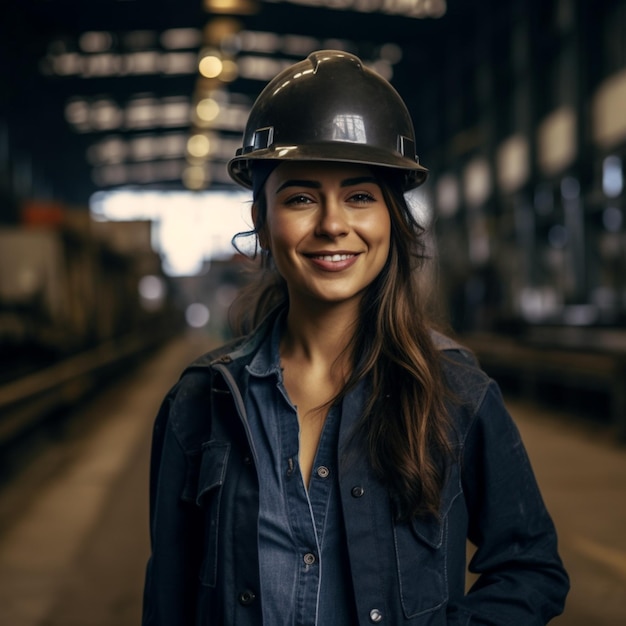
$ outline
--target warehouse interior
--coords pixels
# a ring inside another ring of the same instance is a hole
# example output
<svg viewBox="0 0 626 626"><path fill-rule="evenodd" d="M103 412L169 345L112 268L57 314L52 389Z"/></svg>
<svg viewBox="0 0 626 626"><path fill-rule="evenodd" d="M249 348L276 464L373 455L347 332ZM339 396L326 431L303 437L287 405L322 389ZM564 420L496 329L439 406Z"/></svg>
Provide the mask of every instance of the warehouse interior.
<svg viewBox="0 0 626 626"><path fill-rule="evenodd" d="M404 99L413 119L420 162L430 170L428 180L409 199L429 232L434 263L429 277L442 326L473 351L513 404L545 417L551 433L538 435L537 467L550 466L548 443L577 437L600 445L580 464L611 464L594 488L597 496L625 501L625 474L626 409L626 0L485 0L476 3L449 0L9 0L0 19L0 448L5 504L0 507L0 579L8 580L21 568L20 555L1 557L24 504L18 494L27 480L33 495L44 479L27 478L30 458L47 458L67 431L73 446L87 437L77 418L108 389L119 389L121 372L137 377L167 351L173 367L181 367L209 344L230 337L229 306L247 279L245 257L231 246L231 237L250 228L250 194L232 183L225 166L239 146L250 107L266 83L282 69L321 48L350 51L391 82ZM623 525L626 513L622 506L592 541L577 541L572 558L591 572L604 568L607 582L592 593L595 606L554 620L561 625L626 623L626 601L614 592L626 581L626 544L606 529ZM87 624L83 614L47 613L56 600L28 621L19 601L12 624ZM557 500L565 477L559 474L546 489ZM56 461L65 467L72 455L65 450ZM531 437L538 423L535 416L525 427ZM174 369L160 375L164 385L175 375ZM587 453L577 447L568 463Z"/></svg>

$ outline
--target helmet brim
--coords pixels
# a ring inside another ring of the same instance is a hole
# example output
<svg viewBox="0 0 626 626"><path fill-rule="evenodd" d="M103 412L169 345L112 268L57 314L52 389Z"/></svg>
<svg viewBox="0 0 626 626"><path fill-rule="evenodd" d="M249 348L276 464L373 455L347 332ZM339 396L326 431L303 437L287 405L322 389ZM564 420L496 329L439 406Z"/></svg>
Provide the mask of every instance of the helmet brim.
<svg viewBox="0 0 626 626"><path fill-rule="evenodd" d="M344 142L312 143L299 146L277 146L253 151L234 157L228 164L228 173L235 182L247 188L252 188L252 181L251 168L255 161L317 161L343 163L350 163L380 167L386 167L402 171L405 177L405 191L421 185L427 178L428 170L417 162L403 156L399 153L395 154L379 148L358 143Z"/></svg>

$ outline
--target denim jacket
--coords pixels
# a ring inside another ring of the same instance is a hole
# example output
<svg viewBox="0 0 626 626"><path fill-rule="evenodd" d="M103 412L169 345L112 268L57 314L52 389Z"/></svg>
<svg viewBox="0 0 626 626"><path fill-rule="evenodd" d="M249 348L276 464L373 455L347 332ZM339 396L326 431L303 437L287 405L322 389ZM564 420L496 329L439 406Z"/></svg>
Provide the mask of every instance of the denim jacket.
<svg viewBox="0 0 626 626"><path fill-rule="evenodd" d="M505 408L497 385L480 370L471 354L447 338L434 333L448 385L459 400L449 407L455 434L453 444L457 453L443 489L439 515L402 522L394 521L389 495L350 436L358 416L344 410L339 441L339 485L359 625L420 626L466 625L529 626L544 624L562 611L569 583L558 554L555 528L545 508L518 431ZM267 330L267 325L250 336L208 354L191 364L165 399L155 422L151 465L150 522L152 552L146 571L143 626L260 626L262 622L257 537L259 483L244 405L247 382L246 367ZM468 568L479 576L468 591L465 586L467 539L476 547Z"/></svg>

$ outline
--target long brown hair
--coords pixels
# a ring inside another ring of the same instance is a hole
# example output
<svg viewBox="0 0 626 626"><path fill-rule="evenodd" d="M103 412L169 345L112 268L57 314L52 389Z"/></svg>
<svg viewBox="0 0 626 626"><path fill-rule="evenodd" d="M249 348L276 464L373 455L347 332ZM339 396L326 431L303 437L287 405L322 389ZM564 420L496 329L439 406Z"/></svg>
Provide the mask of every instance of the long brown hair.
<svg viewBox="0 0 626 626"><path fill-rule="evenodd" d="M362 299L358 324L348 348L354 366L340 397L364 378L368 378L369 394L358 434L364 443L372 469L388 486L398 519L438 513L447 462L450 455L449 434L450 425L445 405L446 390L439 362L439 353L432 342L426 301L419 286L420 272L427 259L424 228L414 217L402 192L401 179L394 171L377 168L376 174L391 216L391 233L390 252L383 270L367 289ZM237 331L249 332L274 309L288 304L286 283L277 271L268 251L260 250L260 273L242 293L235 306ZM242 235L260 231L265 223L267 208L265 197L262 192L256 200L257 218L254 231Z"/></svg>

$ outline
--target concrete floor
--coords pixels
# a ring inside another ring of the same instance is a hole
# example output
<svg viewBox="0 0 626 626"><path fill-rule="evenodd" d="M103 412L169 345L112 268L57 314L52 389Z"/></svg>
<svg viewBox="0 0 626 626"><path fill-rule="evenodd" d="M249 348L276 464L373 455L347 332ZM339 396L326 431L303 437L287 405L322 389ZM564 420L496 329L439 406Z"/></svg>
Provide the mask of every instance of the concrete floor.
<svg viewBox="0 0 626 626"><path fill-rule="evenodd" d="M141 601L145 563L148 557L148 464L152 423L164 394L176 380L185 365L208 349L208 339L201 335L191 335L169 345L142 366L75 411L60 432L56 432L32 453L27 466L2 488L0 497L0 626L136 626L140 623Z"/></svg>
<svg viewBox="0 0 626 626"><path fill-rule="evenodd" d="M197 336L173 342L141 367L77 410L62 431L47 439L18 474L0 492L0 626L139 626L143 575L148 552L147 519L147 479L151 424L161 399L185 364L208 347L208 339ZM560 626L626 626L626 449L615 446L609 437L584 427L565 416L512 401L508 405L522 432L544 496L559 531L561 552L571 577L572 588L565 614L551 623Z"/></svg>
<svg viewBox="0 0 626 626"><path fill-rule="evenodd" d="M607 436L573 421L566 415L560 415L509 401L509 407L518 424L535 470L546 503L551 513L559 533L560 552L571 578L571 589L565 613L551 623L560 626L626 626L626 448L616 446Z"/></svg>

